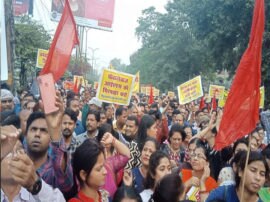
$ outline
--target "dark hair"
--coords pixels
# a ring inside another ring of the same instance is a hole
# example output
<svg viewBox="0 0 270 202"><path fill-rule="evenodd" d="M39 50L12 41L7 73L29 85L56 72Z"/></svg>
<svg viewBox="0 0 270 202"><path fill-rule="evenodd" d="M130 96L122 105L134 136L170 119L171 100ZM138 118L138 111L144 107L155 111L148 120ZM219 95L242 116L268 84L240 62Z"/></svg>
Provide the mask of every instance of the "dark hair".
<svg viewBox="0 0 270 202"><path fill-rule="evenodd" d="M168 158L169 161L169 157L163 152L159 150L155 151L150 157L149 161L149 165L145 181L145 189L154 188L155 184L155 179L152 177L156 175L156 169L159 165L162 158Z"/></svg>
<svg viewBox="0 0 270 202"><path fill-rule="evenodd" d="M173 109L172 115L182 114L180 112L180 110L176 109L174 111Z"/></svg>
<svg viewBox="0 0 270 202"><path fill-rule="evenodd" d="M32 123L33 122L37 119L45 119L45 114L43 112L37 111L32 113L31 113L27 121L26 130L26 135L28 132L28 130L30 126Z"/></svg>
<svg viewBox="0 0 270 202"><path fill-rule="evenodd" d="M151 104L150 108L157 108L158 110L158 104L156 103L152 103L154 104Z"/></svg>
<svg viewBox="0 0 270 202"><path fill-rule="evenodd" d="M13 114L9 116L2 121L1 125L3 126L12 125L18 129L20 128L20 119L18 115Z"/></svg>
<svg viewBox="0 0 270 202"><path fill-rule="evenodd" d="M206 157L206 161L209 161L210 152L206 144L202 142L203 143L196 144L196 149L200 148L204 150L203 151Z"/></svg>
<svg viewBox="0 0 270 202"><path fill-rule="evenodd" d="M270 159L270 144L268 144L267 147L264 148L262 152L262 155L266 157L264 158Z"/></svg>
<svg viewBox="0 0 270 202"><path fill-rule="evenodd" d="M156 121L157 120L160 120L162 117L162 115L159 110L156 110L150 109L148 113L150 115L154 117Z"/></svg>
<svg viewBox="0 0 270 202"><path fill-rule="evenodd" d="M250 151L248 162L248 165L253 162L256 161L262 161L264 165L266 170L265 176L267 179L269 172L269 170L268 165L265 158L260 152L254 151ZM237 166L237 171L235 175L236 187L237 188L239 187L241 179L239 175L239 171L243 171L244 172L246 160L247 158L247 152L243 151L243 155L242 153L241 157Z"/></svg>
<svg viewBox="0 0 270 202"><path fill-rule="evenodd" d="M155 124L155 121L153 117L149 115L147 115L147 114L143 116L139 125L138 132L138 142L137 140L138 144L139 150L142 150L142 145L147 137L147 129L148 129L153 125Z"/></svg>
<svg viewBox="0 0 270 202"><path fill-rule="evenodd" d="M97 122L101 121L100 120L100 115L99 111L89 109L88 113L87 114L86 119L87 121L87 117L91 114L94 115Z"/></svg>
<svg viewBox="0 0 270 202"><path fill-rule="evenodd" d="M245 144L248 148L248 140L246 138L243 138L239 139L234 143L233 148L233 154L235 154L236 147L240 144Z"/></svg>
<svg viewBox="0 0 270 202"><path fill-rule="evenodd" d="M99 142L100 142L106 132L107 132L111 133L114 137L116 136L115 131L113 129L111 124L105 123L101 125L98 131L97 140Z"/></svg>
<svg viewBox="0 0 270 202"><path fill-rule="evenodd" d="M178 173L172 173L163 177L159 183L158 183L152 196L152 198L154 201L155 202L178 202L179 200L179 196L183 194L184 190L184 185Z"/></svg>
<svg viewBox="0 0 270 202"><path fill-rule="evenodd" d="M66 94L66 98L67 100L72 99L77 95L72 91L68 91Z"/></svg>
<svg viewBox="0 0 270 202"><path fill-rule="evenodd" d="M67 99L66 106L68 109L70 107L71 103L71 102L76 101L78 101L78 99L77 99L73 97L74 98Z"/></svg>
<svg viewBox="0 0 270 202"><path fill-rule="evenodd" d="M201 139L197 138L195 138L191 140L190 141L188 144L188 146L192 144L195 144L196 146L200 144L204 144L204 143Z"/></svg>
<svg viewBox="0 0 270 202"><path fill-rule="evenodd" d="M155 138L151 137L147 137L142 145L142 147L140 151L141 153L147 141L148 143L149 141L154 143L157 151L158 149L159 151L159 144L157 140Z"/></svg>
<svg viewBox="0 0 270 202"><path fill-rule="evenodd" d="M129 199L136 200L136 202L142 202L142 200L139 194L135 191L134 187L130 186L131 187L125 186L121 186L123 187L119 187L116 192L115 191L114 197L112 202L120 202L124 199Z"/></svg>
<svg viewBox="0 0 270 202"><path fill-rule="evenodd" d="M76 149L72 159L73 159L73 169L74 173L79 181L81 186L83 185L83 181L80 176L80 171L83 170L87 173L87 177L89 176L91 172L97 161L99 155L102 154L103 154L103 148L96 140L92 139L87 139Z"/></svg>
<svg viewBox="0 0 270 202"><path fill-rule="evenodd" d="M138 119L136 116L132 115L131 115L127 117L127 120L132 121L134 121L136 126L140 125L139 124Z"/></svg>
<svg viewBox="0 0 270 202"><path fill-rule="evenodd" d="M168 141L170 143L171 143L170 139L173 135L175 132L179 132L181 134L182 140L183 141L185 140L186 136L186 135L185 131L184 131L182 126L178 124L173 124L169 132Z"/></svg>
<svg viewBox="0 0 270 202"><path fill-rule="evenodd" d="M117 119L117 117L122 115L124 111L127 111L127 109L121 106L122 107L117 108L115 112L115 116Z"/></svg>
<svg viewBox="0 0 270 202"><path fill-rule="evenodd" d="M34 96L31 92L27 92L23 97L22 99L26 98L27 97L32 97L35 102L35 97Z"/></svg>
<svg viewBox="0 0 270 202"><path fill-rule="evenodd" d="M195 117L199 115L199 113L200 113L204 112L201 110L199 110L195 112Z"/></svg>
<svg viewBox="0 0 270 202"><path fill-rule="evenodd" d="M74 121L75 124L77 121L77 116L76 112L75 112L69 108L68 108L64 111L64 115L67 115L71 118L70 119Z"/></svg>

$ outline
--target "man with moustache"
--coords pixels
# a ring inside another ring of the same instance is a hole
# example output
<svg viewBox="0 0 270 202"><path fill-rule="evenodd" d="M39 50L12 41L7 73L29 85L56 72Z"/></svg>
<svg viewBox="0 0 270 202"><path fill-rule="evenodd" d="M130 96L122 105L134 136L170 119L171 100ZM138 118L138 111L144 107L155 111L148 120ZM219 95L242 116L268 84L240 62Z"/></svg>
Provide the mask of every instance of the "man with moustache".
<svg viewBox="0 0 270 202"><path fill-rule="evenodd" d="M77 118L76 113L72 110L67 108L64 113L62 121L62 138L65 143L66 148L69 153L73 153L75 150L76 149L71 146L74 145L76 141L75 138L76 134L75 134L74 130L76 126Z"/></svg>
<svg viewBox="0 0 270 202"><path fill-rule="evenodd" d="M73 148L71 149L74 150L79 146L86 140L90 138L96 138L98 134L98 130L100 119L100 112L98 111L93 110L89 110L88 115L87 113L86 126L87 131L75 137L75 141L70 143L72 144L69 146Z"/></svg>

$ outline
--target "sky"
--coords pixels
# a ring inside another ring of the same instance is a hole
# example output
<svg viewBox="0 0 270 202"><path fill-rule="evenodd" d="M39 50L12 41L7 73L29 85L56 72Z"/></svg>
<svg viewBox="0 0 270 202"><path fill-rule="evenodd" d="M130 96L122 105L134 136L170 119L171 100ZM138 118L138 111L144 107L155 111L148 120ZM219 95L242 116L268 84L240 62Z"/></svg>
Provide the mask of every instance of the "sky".
<svg viewBox="0 0 270 202"><path fill-rule="evenodd" d="M121 59L122 63L126 64L130 64L129 57L140 48L141 44L137 39L135 35L135 30L138 25L137 20L141 15L142 10L152 6L156 7L156 10L163 13L165 12L164 6L169 0L115 0L114 20L113 25L113 32L102 31L100 30L90 29L87 31L88 37L87 44L88 48L87 50L89 59L93 57L93 51L94 53L95 63L95 67L99 70L103 67L107 67L109 63L113 58L117 58ZM45 0L34 0L34 18L40 21L48 31L52 34L54 34L58 22L52 22L50 19L51 1Z"/></svg>

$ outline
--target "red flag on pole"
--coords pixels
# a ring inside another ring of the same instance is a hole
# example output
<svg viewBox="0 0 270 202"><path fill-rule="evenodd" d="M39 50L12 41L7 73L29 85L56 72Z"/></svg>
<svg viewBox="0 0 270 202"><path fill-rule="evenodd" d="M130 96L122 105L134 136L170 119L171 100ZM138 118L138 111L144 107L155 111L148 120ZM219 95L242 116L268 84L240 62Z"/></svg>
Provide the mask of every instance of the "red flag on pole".
<svg viewBox="0 0 270 202"><path fill-rule="evenodd" d="M153 88L151 84L150 91L150 92L148 104L150 104L154 103L154 101Z"/></svg>
<svg viewBox="0 0 270 202"><path fill-rule="evenodd" d="M252 24L250 38L248 47L242 57L229 93L224 110L223 118L222 118L218 133L215 140L215 149L220 150L234 142L238 139L251 132L255 127L259 119L260 81L261 83L261 57L264 26L265 11L264 8L264 0L256 0L254 8Z"/></svg>
<svg viewBox="0 0 270 202"><path fill-rule="evenodd" d="M199 110L200 109L201 110L205 107L205 103L204 96L202 96L200 102Z"/></svg>
<svg viewBox="0 0 270 202"><path fill-rule="evenodd" d="M215 94L214 97L213 97L211 102L212 106L212 110L217 110L217 104Z"/></svg>
<svg viewBox="0 0 270 202"><path fill-rule="evenodd" d="M78 81L77 76L74 84L73 91L75 94L78 94L79 90L78 88L78 84L77 79Z"/></svg>
<svg viewBox="0 0 270 202"><path fill-rule="evenodd" d="M46 74L48 73L52 73L55 81L58 81L60 78L64 73L65 72L68 65L73 47L77 44L79 44L78 35L77 36L76 26L72 12L69 5L68 0L65 0L65 4L61 18L55 33L54 38L51 45L46 62L43 69L41 70L40 75Z"/></svg>

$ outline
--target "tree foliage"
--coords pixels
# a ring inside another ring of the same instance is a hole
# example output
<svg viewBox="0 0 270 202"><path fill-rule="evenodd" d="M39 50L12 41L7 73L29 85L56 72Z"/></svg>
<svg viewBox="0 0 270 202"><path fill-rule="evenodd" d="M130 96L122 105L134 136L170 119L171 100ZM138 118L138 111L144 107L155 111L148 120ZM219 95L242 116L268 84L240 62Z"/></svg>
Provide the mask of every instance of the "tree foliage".
<svg viewBox="0 0 270 202"><path fill-rule="evenodd" d="M44 28L43 26L38 23L27 16L23 16L16 21L15 28L15 52L16 56L15 67L16 69L20 70L20 83L21 87L25 87L30 78L36 76L36 61L37 53L38 49L49 49L50 43L51 38L49 34Z"/></svg>
<svg viewBox="0 0 270 202"><path fill-rule="evenodd" d="M240 0L236 1L232 0L188 0L171 0L166 6L166 13L162 14L155 11L155 8L151 7L143 11L142 15L138 20L139 25L136 29L136 35L142 43L142 47L130 57L129 71L133 73L141 69L141 79L143 83L152 83L162 90L175 89L176 86L197 75L202 75L204 79L215 81L215 73L227 69L232 77L239 63L241 57L248 44L250 30L254 5L254 0ZM265 22L266 22L263 46L262 75L263 83L266 88L266 98L270 99L270 73L269 69L270 43L270 6L270 2L265 0L266 13ZM221 84L228 81L221 81Z"/></svg>

